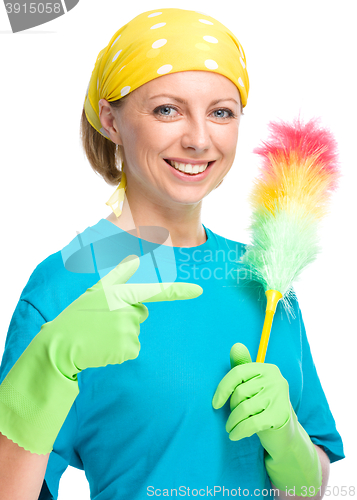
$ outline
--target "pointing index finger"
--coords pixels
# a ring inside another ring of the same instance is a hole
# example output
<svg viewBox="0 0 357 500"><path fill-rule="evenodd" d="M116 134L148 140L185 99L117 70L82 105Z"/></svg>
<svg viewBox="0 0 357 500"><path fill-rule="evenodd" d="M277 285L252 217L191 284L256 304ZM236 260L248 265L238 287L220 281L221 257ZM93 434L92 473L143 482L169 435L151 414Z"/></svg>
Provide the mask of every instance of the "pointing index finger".
<svg viewBox="0 0 357 500"><path fill-rule="evenodd" d="M160 283L138 284L125 284L126 296L131 295L130 301L131 303L138 302L158 302L163 301L186 300L195 298L202 294L203 290L199 285L189 283L174 282L170 283Z"/></svg>

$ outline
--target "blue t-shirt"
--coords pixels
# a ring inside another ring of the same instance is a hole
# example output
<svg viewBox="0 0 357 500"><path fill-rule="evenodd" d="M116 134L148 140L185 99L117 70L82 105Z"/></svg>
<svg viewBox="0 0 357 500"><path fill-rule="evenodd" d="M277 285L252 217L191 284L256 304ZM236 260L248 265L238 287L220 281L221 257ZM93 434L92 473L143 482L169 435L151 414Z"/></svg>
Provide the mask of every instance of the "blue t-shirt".
<svg viewBox="0 0 357 500"><path fill-rule="evenodd" d="M154 496L243 496L258 498L274 498L264 464L264 451L257 435L234 442L230 441L224 427L229 414L229 401L221 410L214 410L211 403L217 385L230 368L229 355L231 346L237 342L245 343L254 361L257 353L264 319L266 300L262 286L246 279L246 272L238 262L245 250L244 245L217 235L204 226L208 240L200 246L187 248L172 247L163 244L165 231L158 229L155 243L146 242L144 228L140 228L141 239L120 229L105 219L86 229L61 251L50 256L37 266L23 291L10 323L0 373L0 383L44 323L52 320L64 309L128 255L135 254L140 257L140 266L127 283L170 282L174 281L196 283L202 287L203 295L191 300L146 303L150 315L140 326L141 351L138 357L122 364L83 370L78 377L80 391L57 438L49 458L42 497L57 499L60 478L68 465L84 470L90 486L91 500L140 500ZM344 457L342 443L314 366L298 303L294 300L292 304L294 317L288 316L282 305L278 304L265 362L276 364L289 384L290 400L300 422L315 444L322 446L332 462Z"/></svg>

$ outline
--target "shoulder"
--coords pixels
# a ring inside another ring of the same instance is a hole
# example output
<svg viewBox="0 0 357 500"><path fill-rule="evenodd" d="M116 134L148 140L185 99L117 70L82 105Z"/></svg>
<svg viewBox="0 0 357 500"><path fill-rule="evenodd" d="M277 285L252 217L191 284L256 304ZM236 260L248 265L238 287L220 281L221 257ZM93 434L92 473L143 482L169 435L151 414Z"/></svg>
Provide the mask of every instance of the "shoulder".
<svg viewBox="0 0 357 500"><path fill-rule="evenodd" d="M231 261L233 260L238 263L241 258L246 250L246 244L236 240L230 239L216 233L209 229L210 228L205 227L206 232L208 237L211 241L211 247L221 251L223 251L229 255Z"/></svg>
<svg viewBox="0 0 357 500"><path fill-rule="evenodd" d="M53 286L61 281L65 269L62 262L61 251L59 251L49 256L36 266L21 294L21 299L31 302L30 298L40 292L40 290L46 290L49 285Z"/></svg>
<svg viewBox="0 0 357 500"><path fill-rule="evenodd" d="M20 299L30 303L43 314L47 321L56 316L88 288L95 284L99 279L91 254L91 244L99 239L104 237L98 229L98 223L94 227L90 226L80 233L60 250L50 255L36 266L22 292Z"/></svg>

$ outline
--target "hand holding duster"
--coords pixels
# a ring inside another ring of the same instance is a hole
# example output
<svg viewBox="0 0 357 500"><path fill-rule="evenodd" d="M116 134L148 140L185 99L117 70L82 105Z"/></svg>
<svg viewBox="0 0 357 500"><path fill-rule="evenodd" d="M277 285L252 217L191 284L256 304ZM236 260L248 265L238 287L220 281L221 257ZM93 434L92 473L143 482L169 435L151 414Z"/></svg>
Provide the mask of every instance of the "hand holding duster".
<svg viewBox="0 0 357 500"><path fill-rule="evenodd" d="M321 220L326 213L331 193L336 189L339 176L336 141L330 131L319 127L319 119L314 119L304 124L298 118L291 124L280 121L270 123L271 138L253 151L263 158L259 176L256 181L250 198L253 211L250 229L252 241L242 259L242 263L250 270L252 278L263 285L267 298L266 315L257 359L258 363L264 361L272 323L278 301L282 299L285 307L289 309L290 299L293 294L292 285L305 267L315 259L319 250L318 231Z"/></svg>
<svg viewBox="0 0 357 500"><path fill-rule="evenodd" d="M256 434L265 450L264 459L267 472L274 486L283 491L294 489L296 495L303 496L313 496L318 492L322 482L322 471L320 461L315 447L310 438L299 422L290 402L288 384L277 366L272 364L252 363L249 351L244 344L236 343L230 351L231 369L220 382L217 388L212 401L213 408L218 409L222 407L230 396L230 406L231 412L226 424L226 429L231 440L236 441Z"/></svg>

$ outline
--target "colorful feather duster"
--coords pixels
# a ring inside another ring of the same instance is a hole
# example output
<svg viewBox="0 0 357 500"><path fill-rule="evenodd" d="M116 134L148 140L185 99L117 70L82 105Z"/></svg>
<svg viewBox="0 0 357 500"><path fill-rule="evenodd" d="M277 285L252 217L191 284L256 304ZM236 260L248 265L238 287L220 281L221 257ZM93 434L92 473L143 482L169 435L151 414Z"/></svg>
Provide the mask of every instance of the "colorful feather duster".
<svg viewBox="0 0 357 500"><path fill-rule="evenodd" d="M253 210L250 229L252 241L242 259L243 264L249 269L253 279L262 284L268 300L263 331L258 353L257 362L264 362L272 323L278 301L282 299L285 307L290 309L290 299L293 295L292 284L299 276L303 269L314 260L319 251L318 236L319 223L326 212L331 193L336 189L339 176L339 169L337 157L337 144L332 134L328 130L320 128L318 119L313 119L304 125L298 117L292 124L282 122L270 122L269 127L271 133L270 140L253 151L263 158L259 176L256 180L250 199Z"/></svg>

